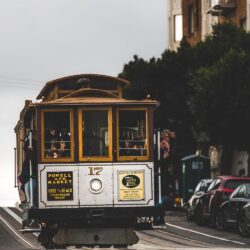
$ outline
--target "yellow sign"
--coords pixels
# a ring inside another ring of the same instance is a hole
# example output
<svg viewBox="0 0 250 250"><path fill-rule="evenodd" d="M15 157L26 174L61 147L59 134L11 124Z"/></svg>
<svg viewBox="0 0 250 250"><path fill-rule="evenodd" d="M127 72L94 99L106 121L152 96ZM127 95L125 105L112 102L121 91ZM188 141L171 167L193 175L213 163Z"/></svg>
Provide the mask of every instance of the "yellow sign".
<svg viewBox="0 0 250 250"><path fill-rule="evenodd" d="M125 201L132 200L144 200L145 196L144 183L144 171L120 171L118 172L119 184L119 200Z"/></svg>

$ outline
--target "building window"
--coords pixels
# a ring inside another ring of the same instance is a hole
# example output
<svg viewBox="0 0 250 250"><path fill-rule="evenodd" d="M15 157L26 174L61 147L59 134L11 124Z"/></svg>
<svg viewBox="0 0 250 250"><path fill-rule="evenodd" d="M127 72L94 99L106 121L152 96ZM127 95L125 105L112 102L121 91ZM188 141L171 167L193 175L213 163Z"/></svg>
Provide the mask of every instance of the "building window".
<svg viewBox="0 0 250 250"><path fill-rule="evenodd" d="M117 136L118 142L117 144L118 160L133 160L137 159L146 160L148 159L148 140L147 113L147 109L119 109L117 113L117 125L118 123L117 132Z"/></svg>
<svg viewBox="0 0 250 250"><path fill-rule="evenodd" d="M195 30L199 30L198 29L200 25L199 15L200 11L200 0L196 0L195 5L195 12L194 10L195 14L194 12L195 16Z"/></svg>
<svg viewBox="0 0 250 250"><path fill-rule="evenodd" d="M111 109L85 109L79 111L79 129L80 145L79 156L80 160L97 161L107 161L112 160L112 116Z"/></svg>
<svg viewBox="0 0 250 250"><path fill-rule="evenodd" d="M247 29L246 25L247 27L247 23L246 20L247 22L246 18L242 18L241 20L240 18L240 27L245 30Z"/></svg>
<svg viewBox="0 0 250 250"><path fill-rule="evenodd" d="M183 36L183 28L182 19L182 15L175 15L174 18L174 33L175 41L177 42L181 41L181 40Z"/></svg>
<svg viewBox="0 0 250 250"><path fill-rule="evenodd" d="M250 30L250 3L248 6L247 19L248 24L246 25L248 26L247 29L248 33ZM250 0L248 1L249 3Z"/></svg>
<svg viewBox="0 0 250 250"><path fill-rule="evenodd" d="M206 0L205 3L205 10L207 11L211 9L212 5L212 1L210 0Z"/></svg>
<svg viewBox="0 0 250 250"><path fill-rule="evenodd" d="M187 21L188 25L188 34L191 35L194 33L194 10L193 5L189 5L188 8L188 23Z"/></svg>
<svg viewBox="0 0 250 250"><path fill-rule="evenodd" d="M72 142L73 138L72 111L66 110L52 110L50 111L42 111L42 159L45 161L73 161L73 144Z"/></svg>

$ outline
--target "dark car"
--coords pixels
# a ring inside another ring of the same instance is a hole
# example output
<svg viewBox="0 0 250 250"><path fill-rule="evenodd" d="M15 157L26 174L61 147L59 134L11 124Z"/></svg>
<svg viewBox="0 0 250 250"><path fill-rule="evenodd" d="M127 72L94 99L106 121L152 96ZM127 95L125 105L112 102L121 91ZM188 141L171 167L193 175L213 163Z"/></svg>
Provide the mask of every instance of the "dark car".
<svg viewBox="0 0 250 250"><path fill-rule="evenodd" d="M186 215L186 216L188 220L192 220L194 217L194 215L198 199L206 192L208 188L212 181L212 179L202 179L197 185L193 194L189 200L187 204Z"/></svg>
<svg viewBox="0 0 250 250"><path fill-rule="evenodd" d="M235 190L231 195L229 200L223 203L220 207L216 217L216 227L220 230L224 230L228 228L237 228L239 233L244 236L249 236L250 232L250 213L249 215L250 209L250 184L245 184L241 185L237 188Z"/></svg>
<svg viewBox="0 0 250 250"><path fill-rule="evenodd" d="M195 211L195 220L198 225L204 225L206 222L210 222L211 226L215 226L215 219L218 211L221 204L227 200L228 200L233 191L241 184L250 183L250 177L225 176L218 176L210 185L208 188L207 192L204 193L198 200L197 205Z"/></svg>

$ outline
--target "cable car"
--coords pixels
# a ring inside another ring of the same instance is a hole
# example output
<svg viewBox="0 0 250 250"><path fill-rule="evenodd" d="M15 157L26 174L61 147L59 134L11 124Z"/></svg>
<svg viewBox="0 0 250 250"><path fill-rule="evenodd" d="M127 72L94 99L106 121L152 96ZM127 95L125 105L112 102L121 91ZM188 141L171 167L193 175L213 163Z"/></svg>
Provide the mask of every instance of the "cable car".
<svg viewBox="0 0 250 250"><path fill-rule="evenodd" d="M15 129L16 137L16 173L22 190L26 191L26 197L23 201L24 214L23 221L24 228L29 221L36 221L39 225L40 231L39 240L45 247L72 245L130 245L137 242L138 238L132 229L139 217L150 218L161 213L160 209L156 205L156 199L154 183L154 159L153 112L159 106L159 102L151 99L139 100L130 100L123 98L122 94L124 89L131 83L126 80L115 77L92 74L83 74L65 77L47 82L37 97L37 102L26 101ZM26 172L26 182L24 177Z"/></svg>

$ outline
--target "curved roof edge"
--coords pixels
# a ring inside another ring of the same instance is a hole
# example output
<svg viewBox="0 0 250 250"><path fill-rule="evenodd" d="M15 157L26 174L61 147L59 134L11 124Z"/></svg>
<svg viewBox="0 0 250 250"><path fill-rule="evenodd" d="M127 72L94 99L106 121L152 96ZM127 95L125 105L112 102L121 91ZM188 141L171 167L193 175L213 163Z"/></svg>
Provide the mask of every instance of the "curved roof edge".
<svg viewBox="0 0 250 250"><path fill-rule="evenodd" d="M65 99L69 98L76 97L79 95L83 94L84 97L84 94L90 94L88 93L96 94L100 94L104 97L109 97L117 99L123 99L121 98L120 97L113 94L107 91L99 89L83 88L80 89L75 91L61 98L61 99Z"/></svg>
<svg viewBox="0 0 250 250"><path fill-rule="evenodd" d="M108 79L119 82L120 83L126 87L131 84L130 83L129 81L118 77L110 76L99 74L78 74L76 75L72 75L60 78L47 82L36 98L37 100L41 99L43 95L44 95L48 92L56 85L65 80L68 80L72 78L91 78Z"/></svg>

